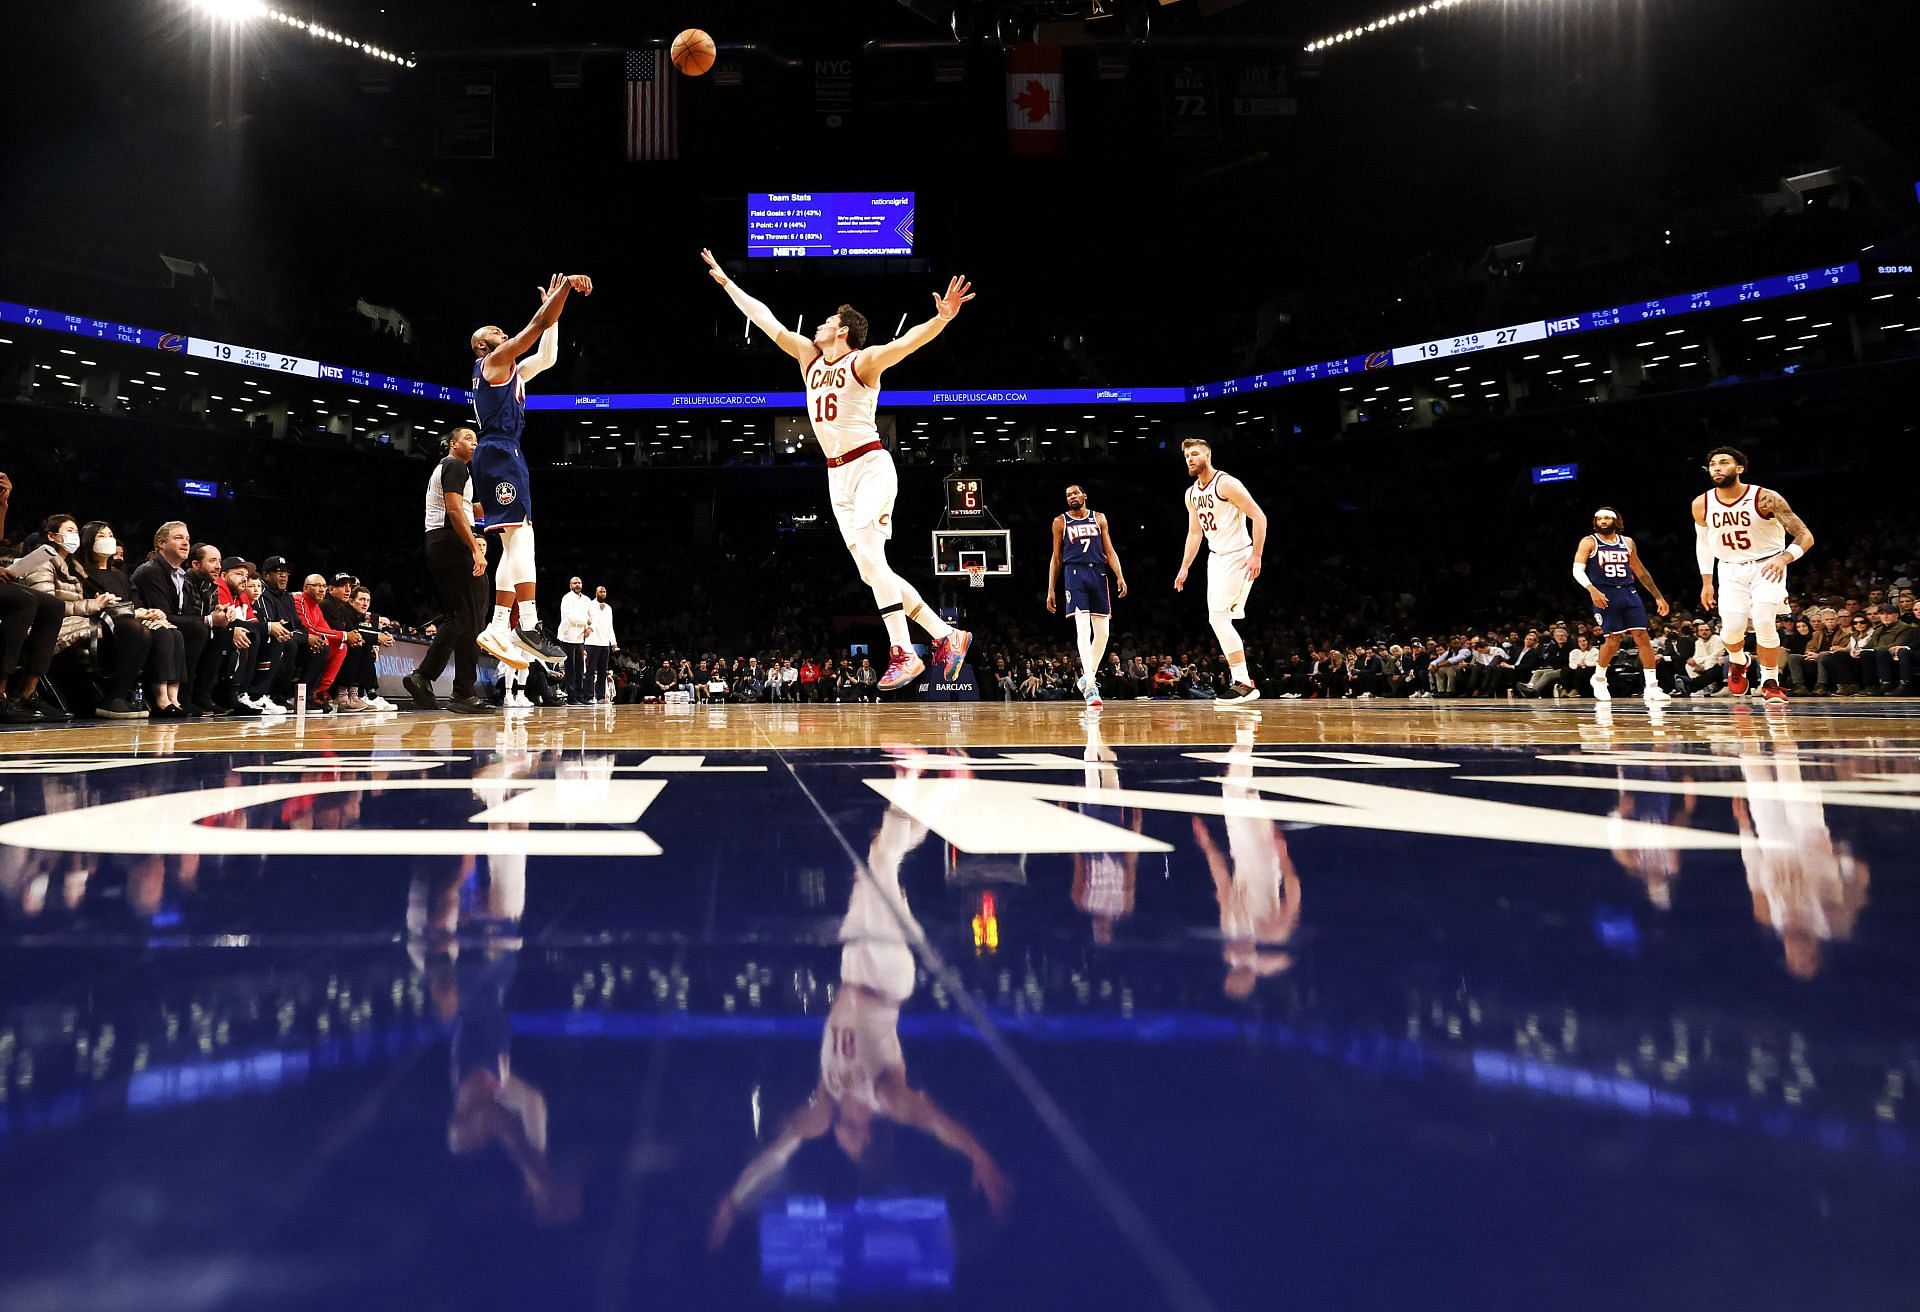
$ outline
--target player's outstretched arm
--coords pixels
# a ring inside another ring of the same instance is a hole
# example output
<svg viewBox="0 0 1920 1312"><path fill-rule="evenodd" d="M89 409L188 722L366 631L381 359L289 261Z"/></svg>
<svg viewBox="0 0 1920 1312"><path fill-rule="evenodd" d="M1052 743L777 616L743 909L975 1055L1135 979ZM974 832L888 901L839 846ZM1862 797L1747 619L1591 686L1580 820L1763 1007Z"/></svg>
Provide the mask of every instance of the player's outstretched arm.
<svg viewBox="0 0 1920 1312"><path fill-rule="evenodd" d="M541 333L537 347L533 353L520 361L517 367L522 381L530 381L557 363L559 345L558 326L556 321ZM544 304L545 292L536 286L536 300Z"/></svg>
<svg viewBox="0 0 1920 1312"><path fill-rule="evenodd" d="M802 362L808 361L814 352L813 344L799 333L784 328L766 305L746 293L726 274L710 250L702 248L701 255L708 268L709 275L720 286L751 323L773 340L785 353Z"/></svg>
<svg viewBox="0 0 1920 1312"><path fill-rule="evenodd" d="M578 291L583 295L590 295L592 287L591 279L584 275L555 274L550 280L538 311L523 329L493 349L482 361L482 375L489 383L504 383L510 376L520 356L526 353L559 318L570 292Z"/></svg>
<svg viewBox="0 0 1920 1312"><path fill-rule="evenodd" d="M963 275L951 278L945 295L933 293L936 311L933 317L913 327L892 342L863 350L855 367L868 387L877 386L880 373L930 343L956 318L962 306L973 299L975 294Z"/></svg>
<svg viewBox="0 0 1920 1312"><path fill-rule="evenodd" d="M1128 593L1128 588L1117 552L1113 544L1112 535L1106 516L1101 512L1097 512L1097 521L1108 566L1114 577L1117 593L1120 598L1125 598Z"/></svg>
<svg viewBox="0 0 1920 1312"><path fill-rule="evenodd" d="M1249 579L1257 579L1261 572L1268 527L1267 517L1244 484L1236 478L1229 477L1220 487L1220 496L1243 513L1249 521L1252 539L1252 552L1246 568Z"/></svg>
<svg viewBox="0 0 1920 1312"><path fill-rule="evenodd" d="M1655 601L1657 614L1663 616L1669 614L1669 606L1663 594L1638 556L1636 544L1630 537L1627 541L1630 567L1638 581L1644 586Z"/></svg>
<svg viewBox="0 0 1920 1312"><path fill-rule="evenodd" d="M1692 502L1692 513L1696 526L1696 561L1702 581L1700 597L1702 607L1709 612L1715 608L1717 598L1714 582L1715 557L1711 535L1706 520L1706 495L1702 494Z"/></svg>

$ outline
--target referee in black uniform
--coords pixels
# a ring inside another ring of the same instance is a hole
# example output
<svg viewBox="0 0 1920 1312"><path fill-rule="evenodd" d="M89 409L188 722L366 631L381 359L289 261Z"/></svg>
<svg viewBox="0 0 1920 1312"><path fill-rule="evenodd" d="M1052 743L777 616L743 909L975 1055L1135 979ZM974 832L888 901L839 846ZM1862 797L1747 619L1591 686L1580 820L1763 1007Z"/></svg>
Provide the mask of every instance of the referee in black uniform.
<svg viewBox="0 0 1920 1312"><path fill-rule="evenodd" d="M454 668L452 710L489 715L493 708L477 698L476 681L478 652L477 641L488 603L485 544L474 534L469 463L479 442L474 429L462 426L448 436L447 454L429 477L425 499L425 556L441 601L443 615L433 641L416 670L402 681L418 708L430 710L439 708L432 686L452 658Z"/></svg>

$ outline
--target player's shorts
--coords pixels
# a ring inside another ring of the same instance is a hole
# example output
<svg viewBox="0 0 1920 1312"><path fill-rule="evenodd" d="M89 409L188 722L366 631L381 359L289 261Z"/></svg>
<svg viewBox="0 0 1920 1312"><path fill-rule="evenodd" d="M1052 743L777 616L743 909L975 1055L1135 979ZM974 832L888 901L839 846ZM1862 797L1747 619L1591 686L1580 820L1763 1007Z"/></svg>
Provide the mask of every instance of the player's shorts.
<svg viewBox="0 0 1920 1312"><path fill-rule="evenodd" d="M1111 612L1108 573L1106 569L1094 566L1068 564L1064 567L1065 613L1071 615L1082 612L1095 616L1109 616Z"/></svg>
<svg viewBox="0 0 1920 1312"><path fill-rule="evenodd" d="M857 532L874 528L886 539L892 538L893 514L899 486L896 466L890 452L881 448L842 466L828 469L830 503L843 539L850 543Z"/></svg>
<svg viewBox="0 0 1920 1312"><path fill-rule="evenodd" d="M1246 603L1254 580L1248 576L1247 568L1253 554L1251 548L1230 557L1210 552L1207 562L1207 592L1209 613L1236 619L1244 618Z"/></svg>
<svg viewBox="0 0 1920 1312"><path fill-rule="evenodd" d="M473 506L483 529L489 531L531 522L532 511L528 471L523 453L517 444L482 440L471 461Z"/></svg>
<svg viewBox="0 0 1920 1312"><path fill-rule="evenodd" d="M1606 609L1594 611L1596 622L1600 625L1603 636L1648 629L1648 619L1644 602L1635 588L1618 590L1603 590L1609 603Z"/></svg>
<svg viewBox="0 0 1920 1312"><path fill-rule="evenodd" d="M1785 579L1773 580L1762 577L1761 570L1767 561L1754 561L1731 563L1722 561L1718 568L1717 602L1720 614L1750 617L1757 613L1775 615L1787 609L1787 585Z"/></svg>

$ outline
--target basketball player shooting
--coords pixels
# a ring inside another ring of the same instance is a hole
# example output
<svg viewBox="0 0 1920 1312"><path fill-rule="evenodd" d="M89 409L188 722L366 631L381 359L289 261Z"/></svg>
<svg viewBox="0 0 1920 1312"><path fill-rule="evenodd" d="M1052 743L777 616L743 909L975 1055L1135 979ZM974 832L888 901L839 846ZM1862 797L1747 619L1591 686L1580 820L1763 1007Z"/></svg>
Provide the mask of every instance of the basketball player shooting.
<svg viewBox="0 0 1920 1312"><path fill-rule="evenodd" d="M1212 466L1210 442L1190 437L1181 444L1188 473L1196 480L1184 496L1188 511L1188 531L1180 567L1173 587L1182 592L1203 539L1208 548L1207 587L1209 622L1217 636L1230 669L1231 687L1215 704L1234 704L1255 701L1261 695L1252 682L1246 662L1244 644L1232 621L1246 616L1245 607L1253 582L1259 578L1267 532L1267 517L1240 480L1217 470Z"/></svg>
<svg viewBox="0 0 1920 1312"><path fill-rule="evenodd" d="M1722 621L1721 637L1728 651L1727 689L1733 696L1745 695L1749 685L1744 635L1751 624L1760 666L1762 696L1771 704L1789 700L1779 678L1783 657L1775 619L1787 601L1787 567L1815 544L1812 532L1778 492L1742 482L1747 459L1739 449L1723 445L1709 452L1706 470L1714 487L1693 500L1691 509L1696 528L1696 558L1702 578L1701 603L1709 612L1718 605ZM1719 588L1715 584L1715 564L1719 566Z"/></svg>
<svg viewBox="0 0 1920 1312"><path fill-rule="evenodd" d="M868 348L868 319L848 304L821 322L811 340L782 326L767 306L745 293L727 276L709 249L701 251L710 275L746 317L801 365L812 428L826 458L831 504L839 528L864 582L871 588L892 647L888 664L876 687L889 692L913 682L927 667L912 649L909 619L924 629L933 642L933 657L943 681L957 678L971 643L972 633L948 626L913 587L893 571L886 556L899 484L896 467L877 432L876 409L883 372L939 337L974 294L964 276L952 278L944 295L934 293L935 315L888 344Z"/></svg>
<svg viewBox="0 0 1920 1312"><path fill-rule="evenodd" d="M1109 576L1120 597L1127 596L1127 586L1104 513L1088 512L1087 494L1079 484L1066 487L1067 511L1052 522L1052 550L1046 604L1049 614L1057 611L1056 581L1064 581L1066 612L1074 621L1083 671L1078 686L1087 706L1095 708L1103 706L1096 678L1108 644L1111 607Z"/></svg>
<svg viewBox="0 0 1920 1312"><path fill-rule="evenodd" d="M502 551L496 568L493 616L477 640L481 649L510 667L525 668L529 658L563 662L565 653L541 630L535 602L535 546L528 472L521 444L525 423L527 382L556 363L558 348L557 323L570 292L591 295L592 281L585 275L554 275L542 293L539 311L521 331L509 337L499 326L482 327L471 336L475 365L473 381L479 442L472 461L476 508L482 512L484 532L501 535Z"/></svg>
<svg viewBox="0 0 1920 1312"><path fill-rule="evenodd" d="M1659 616L1668 614L1668 604L1638 556L1633 540L1621 533L1621 519L1615 508L1603 506L1592 515L1592 532L1581 540L1572 567L1572 577L1586 588L1605 637L1590 684L1597 700L1612 699L1606 673L1620 646L1622 636L1629 633L1637 644L1644 675L1643 699L1650 704L1671 700L1657 680L1657 657L1649 637L1646 607L1634 582L1636 578L1654 598ZM1597 580L1589 568L1590 561L1598 572Z"/></svg>

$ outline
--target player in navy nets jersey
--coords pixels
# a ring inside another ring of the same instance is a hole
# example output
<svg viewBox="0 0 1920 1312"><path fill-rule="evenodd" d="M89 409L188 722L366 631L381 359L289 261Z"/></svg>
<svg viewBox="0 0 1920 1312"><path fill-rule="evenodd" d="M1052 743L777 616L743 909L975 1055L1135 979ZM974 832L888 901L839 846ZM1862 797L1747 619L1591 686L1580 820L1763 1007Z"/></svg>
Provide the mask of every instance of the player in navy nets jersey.
<svg viewBox="0 0 1920 1312"><path fill-rule="evenodd" d="M1067 614L1074 619L1083 674L1077 685L1088 707L1102 706L1096 677L1108 643L1111 608L1110 579L1120 598L1127 596L1127 586L1104 513L1088 511L1086 491L1076 484L1066 487L1067 511L1052 522L1052 550L1046 602L1049 613L1057 613L1056 580L1063 580Z"/></svg>
<svg viewBox="0 0 1920 1312"><path fill-rule="evenodd" d="M831 505L841 534L875 599L889 636L892 655L876 687L889 692L913 682L927 667L912 649L909 619L921 626L933 640L933 657L943 680L957 679L972 640L970 632L949 627L912 586L894 572L886 558L898 488L897 470L877 431L876 416L881 374L937 337L974 296L964 277L952 278L944 295L934 293L936 314L886 345L867 347L868 320L847 304L821 322L811 340L782 326L765 305L742 291L724 272L709 250L701 251L711 276L749 320L801 365L812 428L826 458Z"/></svg>
<svg viewBox="0 0 1920 1312"><path fill-rule="evenodd" d="M1649 638L1647 613L1635 579L1653 596L1659 616L1668 614L1668 604L1639 558L1633 540L1621 533L1621 519L1616 509L1604 506L1593 512L1593 531L1581 540L1572 567L1573 578L1587 589L1605 638L1590 682L1596 698L1603 701L1612 698L1606 673L1625 633L1636 641L1644 674L1643 699L1652 704L1670 699L1657 682L1657 657Z"/></svg>
<svg viewBox="0 0 1920 1312"><path fill-rule="evenodd" d="M570 292L590 295L593 283L586 275L554 275L541 296L540 310L520 332L510 337L499 326L486 326L473 333L471 343L476 360L473 381L478 443L472 462L474 508L481 514L484 532L501 536L502 550L496 567L493 616L477 640L480 648L506 664L524 669L529 659L564 661L564 653L540 628L535 601L535 545L527 466L521 447L527 382L556 363L558 347L557 322Z"/></svg>

